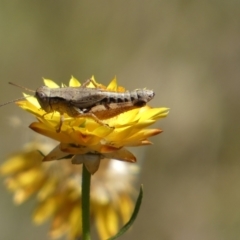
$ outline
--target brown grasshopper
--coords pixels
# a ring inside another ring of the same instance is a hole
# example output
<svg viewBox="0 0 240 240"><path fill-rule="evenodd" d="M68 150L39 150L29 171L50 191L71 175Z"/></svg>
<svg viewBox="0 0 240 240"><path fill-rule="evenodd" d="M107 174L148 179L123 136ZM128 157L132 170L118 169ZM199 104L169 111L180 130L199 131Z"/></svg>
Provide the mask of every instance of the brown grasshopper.
<svg viewBox="0 0 240 240"><path fill-rule="evenodd" d="M46 86L41 86L35 91L19 86L15 84L11 83L10 84L23 88L26 90L35 92L35 96L37 99L42 109L47 113L51 113L55 111L60 112L60 122L56 132L60 132L62 124L64 120L64 113L71 117L89 117L93 119L98 123L102 125L108 125L102 122L102 120L108 119L116 116L124 112L137 108L144 106L148 102L153 98L155 94L152 90L140 89L135 90L130 92L119 92L109 91L101 88L97 88L96 84L93 80L89 79L82 86L76 87L50 88ZM87 88L87 85L91 82L94 84L96 88ZM24 99L25 98L21 98L6 103L1 105L0 107L9 103Z"/></svg>

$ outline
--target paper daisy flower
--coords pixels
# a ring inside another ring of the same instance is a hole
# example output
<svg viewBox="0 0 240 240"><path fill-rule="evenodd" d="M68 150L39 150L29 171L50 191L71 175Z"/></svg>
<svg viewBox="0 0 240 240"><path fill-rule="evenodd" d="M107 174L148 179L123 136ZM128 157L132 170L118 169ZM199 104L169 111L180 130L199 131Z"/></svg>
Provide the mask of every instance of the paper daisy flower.
<svg viewBox="0 0 240 240"><path fill-rule="evenodd" d="M50 238L55 239L67 234L69 240L73 240L79 237L83 239L90 239L90 218L95 225L101 239L109 238L117 232L121 223L126 223L116 236L123 234L132 224L136 217L141 204L142 190L141 190L133 211L132 195L135 191L133 185L138 169L135 165L128 165L124 162L136 162L136 157L125 147L133 147L151 144L149 138L162 132L160 129L149 129L148 127L160 119L167 116L168 108L152 108L146 104L154 97L154 91L139 88L129 93L122 87L117 86L116 78L112 80L108 86L97 83L93 77L81 86L80 82L72 77L67 88L64 84L60 87L51 80L44 79L45 85L37 89L34 96L25 95L26 99L16 102L20 107L34 115L38 119L29 126L32 130L58 142L57 146L51 149L47 155L43 154L42 146L32 144L25 150L13 155L8 161L1 166L0 173L7 176L6 183L7 187L14 192L14 199L15 203L21 203L35 193L38 203L33 218L36 223L40 224L51 217L51 223ZM96 173L93 177L90 191L91 174ZM115 159L121 161L111 161Z"/></svg>
<svg viewBox="0 0 240 240"><path fill-rule="evenodd" d="M84 89L82 96L78 98L79 104L73 103L69 100L74 98L73 93L67 96L68 101L61 96L63 89L69 91L69 88L63 85L59 93L59 86L51 80L43 80L48 89L48 93L44 90L39 99L39 93L41 93L43 86L36 91L35 97L26 95L26 100L16 102L20 107L35 115L38 121L31 124L30 128L35 131L59 142L59 145L48 154L43 161L47 161L71 157L74 164L84 163L90 173L95 173L99 166L100 160L104 158L132 162L136 161L135 156L124 147L127 147L147 145L151 144L148 138L163 132L159 129L146 129L151 125L168 114L168 108L152 108L148 106L142 101L136 101L137 97L146 96L148 102L155 94L149 90L137 90L133 93L137 96L127 95L127 91L122 87L117 86L116 79L113 79L108 86L97 83L93 77L90 82L82 87L79 81L72 77L69 83L70 91L74 89ZM122 98L125 96L131 97L135 104L131 103L129 99L116 99L102 96L98 99L96 93L92 99L92 89L94 89L94 93L101 92L108 96L117 96L116 93L125 93L125 95L118 95ZM49 99L51 89L57 92L57 97L51 91L51 99ZM89 105L90 98L95 103Z"/></svg>
<svg viewBox="0 0 240 240"><path fill-rule="evenodd" d="M23 150L11 155L0 167L0 173L6 177L5 183L8 189L14 193L14 203L21 204L30 197L35 197L37 202L35 210L33 214L33 221L37 224L41 224L50 219L51 225L49 235L51 239L57 239L66 236L70 240L74 240L81 236L82 232L81 227L81 182L82 176L81 172L82 165L74 165L68 160L47 162L42 164L43 157L39 151L44 152L52 145L50 144L29 143ZM91 200L91 222L96 228L100 239L104 240L115 234L121 225L129 219L133 209L133 202L132 197L135 196L136 190L134 186L138 176L139 170L139 166L123 162L107 160L101 164L98 172L92 177Z"/></svg>

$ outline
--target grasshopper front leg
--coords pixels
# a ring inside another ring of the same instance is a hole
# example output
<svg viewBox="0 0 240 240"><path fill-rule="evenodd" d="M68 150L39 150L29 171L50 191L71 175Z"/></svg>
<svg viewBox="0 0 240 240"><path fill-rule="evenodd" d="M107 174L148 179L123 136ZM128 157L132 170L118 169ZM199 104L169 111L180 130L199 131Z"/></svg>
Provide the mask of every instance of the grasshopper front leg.
<svg viewBox="0 0 240 240"><path fill-rule="evenodd" d="M60 120L59 124L56 129L56 131L58 134L61 130L62 125L64 120L64 114L60 113Z"/></svg>
<svg viewBox="0 0 240 240"><path fill-rule="evenodd" d="M58 134L61 130L62 125L64 120L64 114L62 113L60 113L60 120L58 126L56 127L56 131ZM46 113L42 115L43 119L45 115L50 114L51 113Z"/></svg>

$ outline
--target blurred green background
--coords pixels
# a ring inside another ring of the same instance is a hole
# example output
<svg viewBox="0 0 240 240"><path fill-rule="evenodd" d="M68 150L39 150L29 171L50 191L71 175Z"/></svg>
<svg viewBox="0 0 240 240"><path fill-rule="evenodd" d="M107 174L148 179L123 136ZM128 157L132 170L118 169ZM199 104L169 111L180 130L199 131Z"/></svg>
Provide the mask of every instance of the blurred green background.
<svg viewBox="0 0 240 240"><path fill-rule="evenodd" d="M240 1L233 0L225 1L192 1L188 0L156 1L137 0L67 1L60 0L40 1L0 1L0 101L4 102L21 96L21 90L6 84L11 81L33 89L42 85L42 77L53 79L59 83L68 83L71 74L82 81L94 74L98 82L106 84L117 74L119 84L130 90L145 87L155 90L156 96L150 105L156 107L170 107L171 111L167 118L159 122L154 126L165 130L162 134L151 139L155 145L135 151L139 159L144 159L140 182L144 184L145 196L140 214L132 229L121 239L206 240L234 240L240 238L240 163L239 159L240 147L239 107L240 73ZM12 195L0 184L1 199L0 204L0 239L47 239L47 225L36 227L31 223L30 215L34 207L34 202L26 203L18 208L12 204ZM27 127L33 118L12 104L1 108L1 163L11 151L20 149L32 133ZM22 120L21 128L14 128L11 122L19 122L18 117Z"/></svg>

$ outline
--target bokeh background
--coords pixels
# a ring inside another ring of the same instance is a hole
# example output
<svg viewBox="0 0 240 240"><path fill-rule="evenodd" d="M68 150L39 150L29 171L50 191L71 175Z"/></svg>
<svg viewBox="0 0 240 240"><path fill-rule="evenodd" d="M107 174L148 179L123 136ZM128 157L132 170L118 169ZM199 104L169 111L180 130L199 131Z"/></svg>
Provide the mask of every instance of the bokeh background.
<svg viewBox="0 0 240 240"><path fill-rule="evenodd" d="M234 240L240 238L240 123L239 119L240 113L240 1L232 0L225 1L157 0L148 1L144 0L78 1L51 0L47 1L12 1L0 1L0 101L4 102L21 96L21 90L6 84L11 81L33 89L42 85L42 77L53 79L59 83L67 83L71 75L82 81L95 74L97 81L107 84L116 74L119 84L130 90L145 87L156 90L156 97L150 104L155 107L171 107L169 116L154 126L165 130L162 134L153 138L154 145L135 151L140 160L144 160L139 182L144 184L145 195L141 211L133 227L122 239L207 240ZM17 207L12 202L12 196L1 183L0 188L0 239L47 239L48 224L38 227L33 225L30 218L34 205L34 200ZM0 109L1 117L0 157L2 163L8 154L21 148L29 139L31 132L27 127L33 118L12 104ZM14 127L18 124L22 127Z"/></svg>

